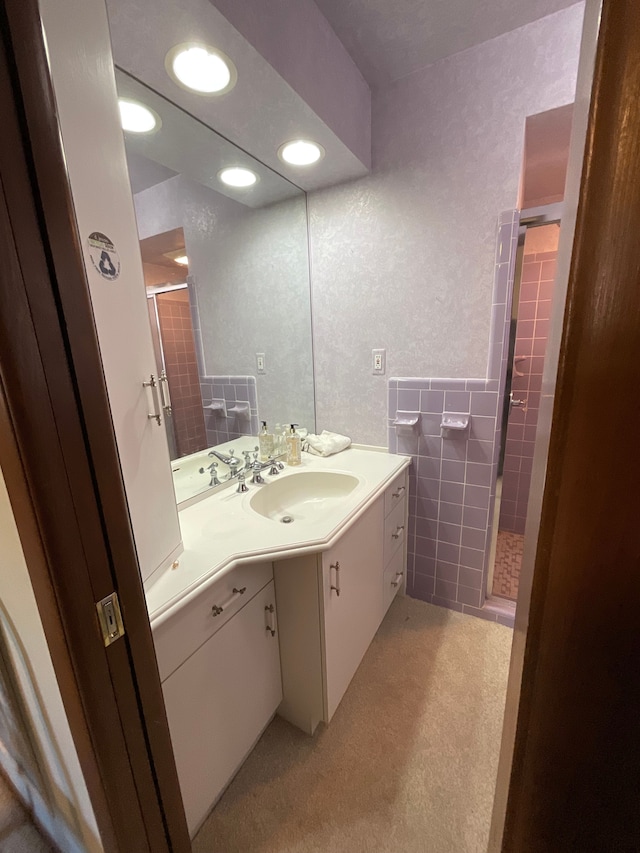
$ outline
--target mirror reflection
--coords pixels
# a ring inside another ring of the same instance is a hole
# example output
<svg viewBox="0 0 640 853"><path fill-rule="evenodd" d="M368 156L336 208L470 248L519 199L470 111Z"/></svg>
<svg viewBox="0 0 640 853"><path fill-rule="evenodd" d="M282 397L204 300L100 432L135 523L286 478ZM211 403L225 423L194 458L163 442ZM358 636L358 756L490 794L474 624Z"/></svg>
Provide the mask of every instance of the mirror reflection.
<svg viewBox="0 0 640 853"><path fill-rule="evenodd" d="M136 214L158 373L167 372L172 408L165 418L174 468L178 503L229 474L229 467L220 459L218 472L209 470L211 460L204 451L223 446L218 455L228 459L231 446L238 456L256 445L261 421L267 421L271 433L293 422L314 432L315 424L306 198L303 191L134 78L118 70L118 94L129 103L141 102L150 108L156 124L145 123L143 132L125 131L125 143Z"/></svg>

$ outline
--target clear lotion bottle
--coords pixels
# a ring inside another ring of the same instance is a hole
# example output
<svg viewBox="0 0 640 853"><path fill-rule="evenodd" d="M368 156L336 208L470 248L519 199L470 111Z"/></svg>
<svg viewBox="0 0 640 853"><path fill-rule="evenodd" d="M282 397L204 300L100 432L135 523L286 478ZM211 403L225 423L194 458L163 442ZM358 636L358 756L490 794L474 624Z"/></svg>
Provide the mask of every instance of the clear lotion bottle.
<svg viewBox="0 0 640 853"><path fill-rule="evenodd" d="M291 424L290 429L286 436L286 461L288 466L296 466L301 465L301 438L296 432L296 428L297 424Z"/></svg>
<svg viewBox="0 0 640 853"><path fill-rule="evenodd" d="M274 438L273 434L269 433L267 429L267 422L262 420L262 428L258 438L260 461L266 461L274 455Z"/></svg>

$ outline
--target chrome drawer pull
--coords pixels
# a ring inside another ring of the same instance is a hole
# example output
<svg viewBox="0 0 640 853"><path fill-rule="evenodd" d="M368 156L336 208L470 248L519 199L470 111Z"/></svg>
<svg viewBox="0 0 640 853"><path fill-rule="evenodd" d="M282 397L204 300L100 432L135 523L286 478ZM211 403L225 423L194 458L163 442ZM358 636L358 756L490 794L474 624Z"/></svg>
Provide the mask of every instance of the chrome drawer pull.
<svg viewBox="0 0 640 853"><path fill-rule="evenodd" d="M397 498L399 498L404 491L406 490L406 486L400 486L397 491L392 493L392 497Z"/></svg>
<svg viewBox="0 0 640 853"><path fill-rule="evenodd" d="M232 591L233 593L230 599L225 604L221 606L217 605L213 605L211 609L214 617L219 615L224 612L224 609L229 606L236 597L242 595L246 592L247 588L246 586L239 589L234 587Z"/></svg>
<svg viewBox="0 0 640 853"><path fill-rule="evenodd" d="M391 586L396 587L400 585L401 581L404 576L404 572L400 572L396 574L395 579L394 581L391 581Z"/></svg>
<svg viewBox="0 0 640 853"><path fill-rule="evenodd" d="M336 573L336 585L331 585L329 590L335 591L337 596L340 597L340 564L337 560L336 563L330 565L330 570L334 569Z"/></svg>
<svg viewBox="0 0 640 853"><path fill-rule="evenodd" d="M400 535L404 530L404 526L399 526L396 528L396 532L392 534L392 538L397 539L401 536Z"/></svg>
<svg viewBox="0 0 640 853"><path fill-rule="evenodd" d="M267 624L266 631L270 633L272 637L275 636L276 632L274 625L275 625L275 617L273 624ZM265 605L265 611L268 615L268 617L275 612L274 604Z"/></svg>

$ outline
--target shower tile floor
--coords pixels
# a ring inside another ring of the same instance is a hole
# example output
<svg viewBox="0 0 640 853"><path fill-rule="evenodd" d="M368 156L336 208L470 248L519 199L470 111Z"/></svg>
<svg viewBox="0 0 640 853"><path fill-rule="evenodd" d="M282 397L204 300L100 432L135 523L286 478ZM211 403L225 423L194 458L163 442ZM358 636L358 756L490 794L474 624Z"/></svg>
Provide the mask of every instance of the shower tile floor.
<svg viewBox="0 0 640 853"><path fill-rule="evenodd" d="M523 553L524 535L505 531L499 531L497 538L496 556L495 560L493 584L493 595L517 601L519 580Z"/></svg>

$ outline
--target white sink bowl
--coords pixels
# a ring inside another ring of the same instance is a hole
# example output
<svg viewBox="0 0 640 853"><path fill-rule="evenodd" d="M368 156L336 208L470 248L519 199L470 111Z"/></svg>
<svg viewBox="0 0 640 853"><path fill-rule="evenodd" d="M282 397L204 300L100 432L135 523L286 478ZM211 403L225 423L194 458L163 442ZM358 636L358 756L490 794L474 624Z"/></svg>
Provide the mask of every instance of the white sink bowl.
<svg viewBox="0 0 640 853"><path fill-rule="evenodd" d="M360 484L358 477L344 473L328 471L312 471L296 473L270 482L262 487L251 496L249 503L251 509L264 517L278 522L289 523L304 520L312 520L333 510Z"/></svg>

